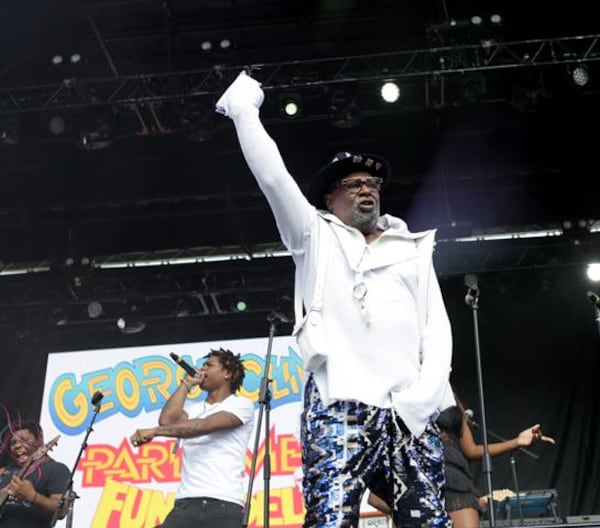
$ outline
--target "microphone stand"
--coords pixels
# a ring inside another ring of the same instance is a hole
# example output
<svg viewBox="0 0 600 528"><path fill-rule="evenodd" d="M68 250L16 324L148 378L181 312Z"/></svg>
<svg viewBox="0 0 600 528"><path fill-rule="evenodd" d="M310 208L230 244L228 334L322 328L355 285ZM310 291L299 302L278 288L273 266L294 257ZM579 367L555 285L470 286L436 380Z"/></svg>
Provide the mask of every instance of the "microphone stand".
<svg viewBox="0 0 600 528"><path fill-rule="evenodd" d="M595 292L591 291L587 291L586 295L588 299L594 307L595 311L595 318L599 335L600 333L600 297Z"/></svg>
<svg viewBox="0 0 600 528"><path fill-rule="evenodd" d="M264 363L263 375L261 381L259 397L258 401L260 406L258 415L253 453L249 477L249 481L242 525L244 528L248 526L251 506L253 483L256 471L256 466L259 447L260 433L264 416L265 431L264 438L264 452L263 473L264 485L263 528L269 528L270 480L271 476L270 439L270 424L271 396L269 385L272 381L269 377L269 373L271 358L272 345L276 327L276 321L289 322L289 320L282 314L273 311L266 319L270 322L267 350Z"/></svg>
<svg viewBox="0 0 600 528"><path fill-rule="evenodd" d="M520 525L524 526L524 517L520 492L516 468L515 450L509 453L509 458L511 466L511 473L515 489L517 506L518 509ZM509 441L509 440L491 430L487 430L488 435L494 439L501 442ZM533 459L539 459L538 455L523 447L519 447L517 451L521 451ZM469 420L470 423L481 430L481 426L473 420Z"/></svg>
<svg viewBox="0 0 600 528"><path fill-rule="evenodd" d="M468 292L465 298L465 302L472 310L474 330L474 338L476 357L477 376L480 408L480 412L482 423L483 455L483 471L486 477L488 496L488 509L490 528L495 528L495 515L493 499L493 489L491 477L492 471L492 467L487 434L482 370L478 320L479 298L479 291L478 287L474 286L469 288Z"/></svg>
<svg viewBox="0 0 600 528"><path fill-rule="evenodd" d="M55 510L48 528L54 528L65 503L69 500L74 500L78 496L72 491L74 475L83 452L87 447L87 441L89 436L93 429L93 425L101 408L101 402L103 395L100 391L96 391L92 397L91 402L94 407L94 411L92 417L81 445L80 450L77 456L71 471L69 482L60 499ZM72 505L68 508L71 510L70 514L72 515ZM72 518L70 520L72 523Z"/></svg>
<svg viewBox="0 0 600 528"><path fill-rule="evenodd" d="M76 499L80 497L72 490L71 490L68 497L69 505L66 516L65 524L65 528L72 528L73 524L74 502L75 498Z"/></svg>

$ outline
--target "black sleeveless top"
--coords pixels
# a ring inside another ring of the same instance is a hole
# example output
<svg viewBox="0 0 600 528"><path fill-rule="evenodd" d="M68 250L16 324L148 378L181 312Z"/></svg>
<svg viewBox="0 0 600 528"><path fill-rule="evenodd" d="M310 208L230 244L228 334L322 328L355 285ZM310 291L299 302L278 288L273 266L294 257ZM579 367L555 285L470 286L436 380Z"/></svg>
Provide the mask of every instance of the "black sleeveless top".
<svg viewBox="0 0 600 528"><path fill-rule="evenodd" d="M459 444L459 440L463 417L461 410L456 406L451 406L441 412L436 421L442 432L441 437L444 450L444 461L445 465L446 489L461 492L469 492L476 493L468 461L463 454Z"/></svg>

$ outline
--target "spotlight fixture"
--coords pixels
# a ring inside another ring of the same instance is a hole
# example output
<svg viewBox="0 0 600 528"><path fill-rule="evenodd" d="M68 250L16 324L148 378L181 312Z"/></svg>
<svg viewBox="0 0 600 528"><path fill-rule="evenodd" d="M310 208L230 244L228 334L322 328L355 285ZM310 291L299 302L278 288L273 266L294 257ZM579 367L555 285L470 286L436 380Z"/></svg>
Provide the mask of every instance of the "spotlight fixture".
<svg viewBox="0 0 600 528"><path fill-rule="evenodd" d="M600 262L593 262L588 264L587 269L587 276L589 280L596 282L600 281Z"/></svg>
<svg viewBox="0 0 600 528"><path fill-rule="evenodd" d="M579 64L572 70L571 74L574 84L580 87L583 87L587 85L590 79L589 70L585 64Z"/></svg>
<svg viewBox="0 0 600 528"><path fill-rule="evenodd" d="M397 102L400 97L400 89L397 83L393 81L386 81L381 87L380 92L381 96L386 103L393 103Z"/></svg>
<svg viewBox="0 0 600 528"><path fill-rule="evenodd" d="M233 307L234 311L239 313L244 312L247 310L248 306L247 301L243 298L239 297L235 299L234 298L234 302Z"/></svg>
<svg viewBox="0 0 600 528"><path fill-rule="evenodd" d="M299 94L295 93L284 93L279 96L279 104L280 112L284 117L289 118L295 118L299 116L301 112L301 98Z"/></svg>
<svg viewBox="0 0 600 528"><path fill-rule="evenodd" d="M113 140L113 121L112 116L106 115L101 115L94 119L91 119L87 125L80 131L80 145L86 150L98 150L103 149L111 145Z"/></svg>
<svg viewBox="0 0 600 528"><path fill-rule="evenodd" d="M490 22L495 25L498 25L502 23L502 16L499 14L495 13L490 16Z"/></svg>
<svg viewBox="0 0 600 528"><path fill-rule="evenodd" d="M51 59L52 64L56 66L57 66L63 63L63 59L62 55L58 54L56 55L54 55Z"/></svg>
<svg viewBox="0 0 600 528"><path fill-rule="evenodd" d="M284 110L285 114L291 117L296 116L298 113L299 109L298 105L295 101L291 100L286 102L284 106Z"/></svg>
<svg viewBox="0 0 600 528"><path fill-rule="evenodd" d="M73 64L78 64L81 60L82 56L78 53L73 53L70 57L70 62Z"/></svg>
<svg viewBox="0 0 600 528"><path fill-rule="evenodd" d="M194 312L198 313L198 308L191 297L185 297L178 300L176 304L175 311L175 318L183 318L188 317L194 313Z"/></svg>
<svg viewBox="0 0 600 528"><path fill-rule="evenodd" d="M52 135L56 136L64 134L66 128L66 124L65 120L63 116L58 114L51 117L48 121L47 125L49 130Z"/></svg>
<svg viewBox="0 0 600 528"><path fill-rule="evenodd" d="M211 51L212 47L212 42L208 41L203 41L200 46L202 51L207 52Z"/></svg>
<svg viewBox="0 0 600 528"><path fill-rule="evenodd" d="M461 91L460 96L460 101L467 103L475 103L479 102L486 91L486 84L484 76L470 76L462 80L460 88Z"/></svg>
<svg viewBox="0 0 600 528"><path fill-rule="evenodd" d="M473 15L470 20L472 25L476 26L480 26L481 25L483 21L482 17L478 15Z"/></svg>
<svg viewBox="0 0 600 528"><path fill-rule="evenodd" d="M538 88L522 88L515 90L511 96L510 105L516 110L522 113L528 113L536 111L538 109L543 96L543 91Z"/></svg>
<svg viewBox="0 0 600 528"><path fill-rule="evenodd" d="M7 118L0 121L0 144L9 145L14 145L18 143L19 137L19 123L18 118Z"/></svg>
<svg viewBox="0 0 600 528"><path fill-rule="evenodd" d="M102 134L97 131L83 131L80 135L81 146L86 150L98 150L106 148L111 145L112 139L108 137L104 137Z"/></svg>
<svg viewBox="0 0 600 528"><path fill-rule="evenodd" d="M220 47L222 50L226 50L231 48L232 43L230 39L224 38L225 39L221 39L219 43Z"/></svg>
<svg viewBox="0 0 600 528"><path fill-rule="evenodd" d="M66 326L69 322L70 318L69 311L67 306L57 306L52 309L51 317L52 323L56 326Z"/></svg>
<svg viewBox="0 0 600 528"><path fill-rule="evenodd" d="M87 306L87 311L89 318L93 319L97 319L103 312L103 307L101 303L97 301L91 301Z"/></svg>
<svg viewBox="0 0 600 528"><path fill-rule="evenodd" d="M117 319L116 324L120 331L125 334L133 334L141 332L145 329L146 325L138 308L137 305L131 305L128 310L127 313Z"/></svg>

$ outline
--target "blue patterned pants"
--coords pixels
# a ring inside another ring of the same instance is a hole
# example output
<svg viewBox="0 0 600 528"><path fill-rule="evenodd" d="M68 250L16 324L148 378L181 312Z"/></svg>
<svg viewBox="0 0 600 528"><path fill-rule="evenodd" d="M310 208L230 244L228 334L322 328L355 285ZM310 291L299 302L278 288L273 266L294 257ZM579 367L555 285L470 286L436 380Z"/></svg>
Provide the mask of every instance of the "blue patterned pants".
<svg viewBox="0 0 600 528"><path fill-rule="evenodd" d="M442 488L444 482L442 445L437 427L431 423L420 438L412 436L394 410L375 407L352 401L336 402L328 407L322 404L315 382L310 376L305 387L302 428L303 489L306 512L304 528L348 528L357 526L362 495L368 488L393 507L394 525L404 528L426 528L450 527L450 522L444 508Z"/></svg>

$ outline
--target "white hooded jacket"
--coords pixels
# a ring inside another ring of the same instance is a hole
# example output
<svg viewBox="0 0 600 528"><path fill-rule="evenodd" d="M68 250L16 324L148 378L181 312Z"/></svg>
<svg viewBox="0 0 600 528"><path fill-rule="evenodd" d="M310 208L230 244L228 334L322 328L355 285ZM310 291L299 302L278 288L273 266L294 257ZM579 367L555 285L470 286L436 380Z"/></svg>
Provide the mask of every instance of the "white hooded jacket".
<svg viewBox="0 0 600 528"><path fill-rule="evenodd" d="M411 234L401 219L388 215L381 216L378 223L384 233L369 245L360 231L345 224L333 214L315 209L307 200L292 176L288 172L276 146L260 122L258 109L262 101L262 91L256 81L242 73L217 103L217 108L233 120L244 156L272 210L283 242L291 252L296 266L296 295L300 297L308 316L298 321L295 328L307 371L312 372L324 402L353 400L385 408L394 407L414 436L420 436L448 394L452 344L451 329L432 262L435 231ZM318 317L311 316L319 271L323 274L322 291L317 297L321 304Z"/></svg>

